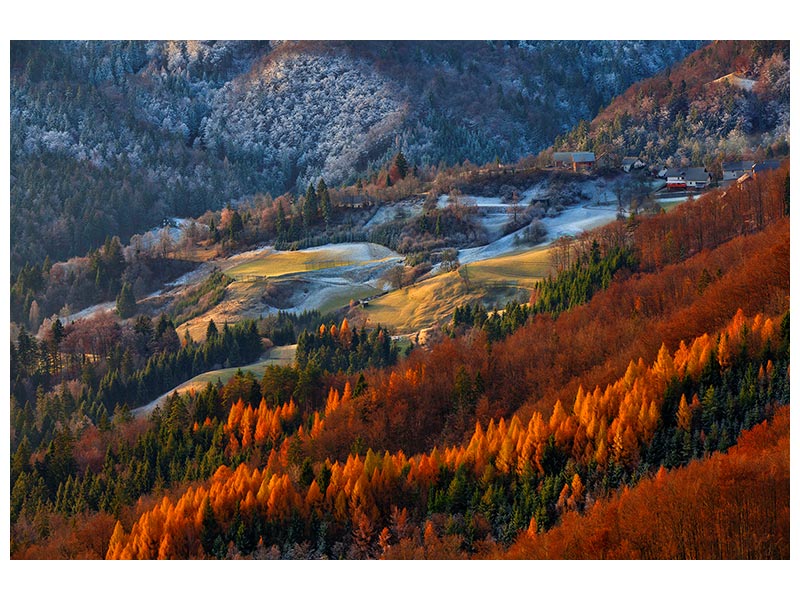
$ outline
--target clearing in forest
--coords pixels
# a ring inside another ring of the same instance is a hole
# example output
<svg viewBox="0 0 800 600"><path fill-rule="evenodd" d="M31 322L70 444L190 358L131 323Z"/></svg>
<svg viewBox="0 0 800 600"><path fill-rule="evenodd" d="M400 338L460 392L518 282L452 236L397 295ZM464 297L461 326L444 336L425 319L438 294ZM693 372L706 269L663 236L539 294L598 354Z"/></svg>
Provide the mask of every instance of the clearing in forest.
<svg viewBox="0 0 800 600"><path fill-rule="evenodd" d="M460 266L458 271L443 273L371 300L365 310L369 325L384 325L399 334L411 333L448 321L456 307L467 303L480 302L490 307L495 306L500 308L511 300L527 302L536 281L550 273L549 248L536 248Z"/></svg>
<svg viewBox="0 0 800 600"><path fill-rule="evenodd" d="M212 370L198 375L174 388L151 403L131 411L134 416L148 414L168 397L175 393L184 394L193 390L199 391L205 388L208 383L216 384L219 380L224 386L240 369L242 372L251 371L257 380L261 380L267 367L271 365L289 366L295 362L296 344L283 346L276 346L269 349L257 362L243 366Z"/></svg>
<svg viewBox="0 0 800 600"><path fill-rule="evenodd" d="M360 243L335 244L294 251L276 251L270 247L256 252L253 257L226 270L227 274L238 279L247 278L248 276L273 277L369 263L400 257L392 251L376 244Z"/></svg>

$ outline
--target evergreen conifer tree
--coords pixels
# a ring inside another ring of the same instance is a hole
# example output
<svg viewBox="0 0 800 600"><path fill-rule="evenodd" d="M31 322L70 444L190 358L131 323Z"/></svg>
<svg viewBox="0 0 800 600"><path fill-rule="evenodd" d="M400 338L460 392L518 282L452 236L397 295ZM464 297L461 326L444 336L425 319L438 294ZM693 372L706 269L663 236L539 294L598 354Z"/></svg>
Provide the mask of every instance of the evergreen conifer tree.
<svg viewBox="0 0 800 600"><path fill-rule="evenodd" d="M316 193L319 204L319 208L326 227L328 227L330 223L332 208L330 197L330 193L324 180L325 179L320 179L317 188Z"/></svg>
<svg viewBox="0 0 800 600"><path fill-rule="evenodd" d="M319 207L318 199L313 184L309 184L303 206L303 216L304 226L307 228L314 224L317 218Z"/></svg>
<svg viewBox="0 0 800 600"><path fill-rule="evenodd" d="M116 299L116 311L119 316L124 319L131 317L136 312L136 301L130 284L126 282L123 285Z"/></svg>
<svg viewBox="0 0 800 600"><path fill-rule="evenodd" d="M395 167L396 167L401 179L407 176L409 167L406 159L402 152L397 152L399 153L395 156L394 163Z"/></svg>

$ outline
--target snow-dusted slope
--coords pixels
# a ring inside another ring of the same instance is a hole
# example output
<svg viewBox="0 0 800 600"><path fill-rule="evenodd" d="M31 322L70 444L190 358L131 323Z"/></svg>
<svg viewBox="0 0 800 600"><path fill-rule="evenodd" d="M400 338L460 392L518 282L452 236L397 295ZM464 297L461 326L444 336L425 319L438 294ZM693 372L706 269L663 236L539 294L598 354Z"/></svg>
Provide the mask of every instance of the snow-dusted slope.
<svg viewBox="0 0 800 600"><path fill-rule="evenodd" d="M379 152L383 152L393 141L393 135L402 124L407 112L407 104L394 83L370 69L370 64L345 55L295 53L281 56L256 69L245 78L227 84L215 98L209 115L203 121L203 136L210 148L222 147L227 154L237 154L242 158L251 158L268 178L281 181L288 187L294 185L296 176L321 176L331 182L342 181Z"/></svg>
<svg viewBox="0 0 800 600"><path fill-rule="evenodd" d="M126 237L157 225L166 215L195 216L253 194L296 192L323 176L331 187L377 171L400 149L415 166L514 160L543 149L582 119L588 119L631 83L668 66L699 46L699 42L538 41L529 43L468 41L372 42L79 41L13 42L11 49L11 194L12 266L84 254L112 234Z"/></svg>

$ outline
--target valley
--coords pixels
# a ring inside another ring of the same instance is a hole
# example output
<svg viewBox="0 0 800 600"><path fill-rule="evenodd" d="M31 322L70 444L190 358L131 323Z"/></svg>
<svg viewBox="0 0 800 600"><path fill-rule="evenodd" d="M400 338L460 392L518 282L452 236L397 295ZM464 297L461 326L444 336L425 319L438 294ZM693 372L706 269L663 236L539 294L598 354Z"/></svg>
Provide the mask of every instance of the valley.
<svg viewBox="0 0 800 600"><path fill-rule="evenodd" d="M446 320L458 303L477 301L500 307L511 299L525 301L533 283L550 272L547 245L562 236L576 236L617 219L616 197L612 189L614 182L598 177L573 186L570 191L583 200L540 219L545 232L540 241L532 243L521 238L522 228L507 234L502 230L513 222L512 206L498 197L464 196L459 200L463 205L477 209L471 220L493 240L484 245L457 249L457 264L470 266L461 272L469 277L468 284L456 273L443 273L440 264L410 286L394 290L389 271L403 265L405 257L383 246L372 243L336 243L294 251L279 251L270 245L198 263L196 268L142 299L139 303L142 312L161 310L177 297L206 280L211 273L220 272L234 279L226 288L224 299L208 311L181 324L177 329L181 338L188 331L194 340L202 339L208 320L232 323L244 318L257 318L281 311L297 313L316 310L324 314L342 312L350 303L370 299L363 318L374 324L382 324L406 336ZM423 213L422 201L409 199L378 207L365 225L366 231L396 219L398 214L408 220ZM520 213L554 191L545 184L538 184L521 192ZM58 315L65 324L100 313L114 311L115 303L107 302L74 313ZM179 228L171 228L170 234L177 244L191 221L185 219ZM199 247L182 257L191 261L199 260L205 252ZM438 200L440 210L452 204L447 194Z"/></svg>
<svg viewBox="0 0 800 600"><path fill-rule="evenodd" d="M460 195L456 202L475 210L471 218L490 240L486 245L457 249L456 266L443 270L441 262L411 284L401 285L391 271L403 268L406 257L375 243L337 243L291 251L280 251L268 245L203 262L162 289L147 295L138 303L140 312L156 314L206 282L211 274L220 273L231 278L219 302L175 327L179 337L203 342L209 322L232 324L245 319L259 319L281 312L296 314L314 311L337 318L347 317L352 324L362 328L387 327L394 335L424 345L431 334L449 322L457 306L478 303L501 310L508 302L528 303L534 284L552 273L551 243L560 238L576 238L618 218L617 199L613 188L620 189L620 175L613 178L582 178L567 188L578 200L539 219L544 231L537 242L521 239L521 229L503 234L516 216L556 193L564 197L561 183L553 187L545 180L521 191L519 205L514 207L499 197ZM261 377L267 364L292 364L294 346L272 348L254 364L208 371L178 385L155 400L132 411L133 416L146 416L170 394L198 390L210 381L226 382L240 368ZM400 218L414 219L424 212L423 203L413 198L378 207L366 223L366 231ZM114 303L102 303L62 317L63 324L116 310ZM177 246L193 221L187 219L165 229ZM201 247L182 256L191 261L206 254ZM454 204L446 193L438 198L439 210ZM670 199L670 207L679 204L686 197Z"/></svg>
<svg viewBox="0 0 800 600"><path fill-rule="evenodd" d="M680 559L788 559L789 553L790 256L789 43L785 41L337 42L315 41L11 42L10 555L13 559Z"/></svg>

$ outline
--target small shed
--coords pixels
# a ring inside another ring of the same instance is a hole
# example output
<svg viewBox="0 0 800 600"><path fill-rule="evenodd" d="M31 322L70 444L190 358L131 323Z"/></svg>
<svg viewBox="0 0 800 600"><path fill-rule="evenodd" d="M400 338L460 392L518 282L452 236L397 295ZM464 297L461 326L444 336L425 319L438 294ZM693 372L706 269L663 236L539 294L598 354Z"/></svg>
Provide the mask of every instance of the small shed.
<svg viewBox="0 0 800 600"><path fill-rule="evenodd" d="M553 158L554 164L556 168L560 168L571 167L572 163L572 152L553 152Z"/></svg>
<svg viewBox="0 0 800 600"><path fill-rule="evenodd" d="M633 169L642 169L646 164L637 157L624 157L622 161L622 168L627 174Z"/></svg>

